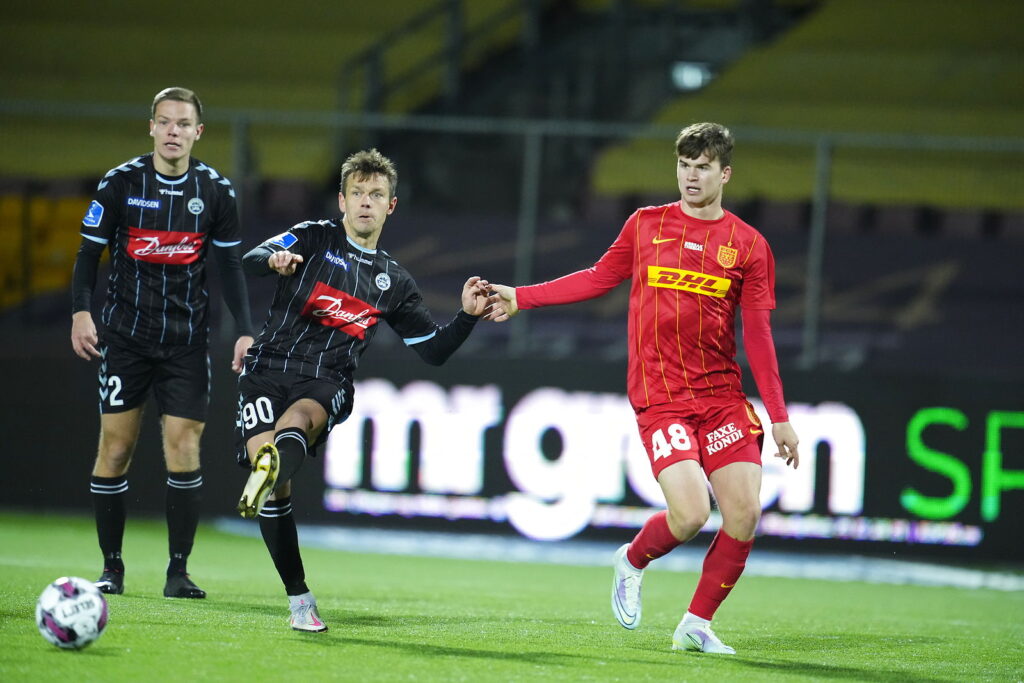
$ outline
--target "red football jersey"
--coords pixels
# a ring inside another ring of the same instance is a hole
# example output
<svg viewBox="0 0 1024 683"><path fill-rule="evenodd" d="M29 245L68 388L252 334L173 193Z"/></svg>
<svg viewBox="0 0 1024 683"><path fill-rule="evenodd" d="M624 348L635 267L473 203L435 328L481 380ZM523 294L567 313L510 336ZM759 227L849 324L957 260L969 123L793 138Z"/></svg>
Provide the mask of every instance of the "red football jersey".
<svg viewBox="0 0 1024 683"><path fill-rule="evenodd" d="M627 388L630 403L637 409L657 404L708 397L743 397L740 368L736 362L736 306L752 309L774 309L774 258L762 234L727 210L719 220L701 220L685 215L678 201L668 205L640 208L629 217L617 239L593 267L545 283L517 288L517 305L522 309L587 300L604 294L626 279L632 277L628 325L629 358Z"/></svg>

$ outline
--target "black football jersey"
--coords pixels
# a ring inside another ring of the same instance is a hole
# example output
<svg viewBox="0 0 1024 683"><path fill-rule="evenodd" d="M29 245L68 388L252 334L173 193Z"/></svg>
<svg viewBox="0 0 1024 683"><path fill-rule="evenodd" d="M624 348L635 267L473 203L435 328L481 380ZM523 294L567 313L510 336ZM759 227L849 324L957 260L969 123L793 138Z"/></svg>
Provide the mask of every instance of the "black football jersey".
<svg viewBox="0 0 1024 683"><path fill-rule="evenodd" d="M205 264L211 245L231 246L242 242L234 191L229 180L199 160L192 158L187 172L179 177L164 177L154 169L152 153L131 160L109 171L100 182L81 226L83 237L108 246L111 257L111 269L101 321L107 329L145 343L183 345L208 343L208 298Z"/></svg>
<svg viewBox="0 0 1024 683"><path fill-rule="evenodd" d="M340 221L303 222L259 246L274 251L286 250L304 256L293 276L280 277L267 321L246 358L246 370L267 369L338 381L350 380L361 356L383 320L409 345L428 340L440 329L423 302L421 292L408 271L382 249L368 250L349 240Z"/></svg>

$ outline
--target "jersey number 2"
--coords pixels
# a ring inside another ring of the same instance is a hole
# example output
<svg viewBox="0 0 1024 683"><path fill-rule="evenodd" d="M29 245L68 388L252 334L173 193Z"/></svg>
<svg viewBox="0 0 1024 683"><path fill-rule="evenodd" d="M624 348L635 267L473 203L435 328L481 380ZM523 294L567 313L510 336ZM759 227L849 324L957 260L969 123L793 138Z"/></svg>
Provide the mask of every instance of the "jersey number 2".
<svg viewBox="0 0 1024 683"><path fill-rule="evenodd" d="M110 388L109 399L109 406L119 406L124 404L123 400L119 398L122 387L120 376L109 376L107 383Z"/></svg>

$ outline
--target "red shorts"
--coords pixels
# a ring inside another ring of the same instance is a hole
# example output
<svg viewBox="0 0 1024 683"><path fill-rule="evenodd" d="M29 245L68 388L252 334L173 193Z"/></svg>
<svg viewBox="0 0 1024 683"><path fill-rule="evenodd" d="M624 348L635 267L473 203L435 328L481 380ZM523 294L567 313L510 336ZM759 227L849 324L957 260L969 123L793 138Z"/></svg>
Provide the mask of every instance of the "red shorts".
<svg viewBox="0 0 1024 683"><path fill-rule="evenodd" d="M637 414L640 436L651 463L653 473L656 479L667 466L686 460L696 460L708 475L722 466L736 462L754 462L761 465L761 451L764 435L762 426L750 403L742 398L705 399L654 405ZM756 444L756 450L742 447L747 444Z"/></svg>

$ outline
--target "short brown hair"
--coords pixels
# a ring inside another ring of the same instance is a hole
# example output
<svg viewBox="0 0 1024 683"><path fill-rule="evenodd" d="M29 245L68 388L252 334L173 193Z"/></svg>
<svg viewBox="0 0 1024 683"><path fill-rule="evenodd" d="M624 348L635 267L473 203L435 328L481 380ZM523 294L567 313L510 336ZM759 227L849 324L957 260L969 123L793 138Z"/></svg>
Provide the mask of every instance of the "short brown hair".
<svg viewBox="0 0 1024 683"><path fill-rule="evenodd" d="M195 92L189 89L181 87L169 87L159 92L154 98L151 108L151 117L155 117L156 108L159 103L166 100L171 100L194 104L197 115L197 122L202 122L202 106L198 97Z"/></svg>
<svg viewBox="0 0 1024 683"><path fill-rule="evenodd" d="M346 185L348 178L354 175L358 178L365 179L375 175L383 175L387 178L390 188L390 194L389 199L394 197L396 192L398 179L397 171L392 161L380 153L377 148L363 150L349 156L342 165L340 179L340 189L343 195L346 190Z"/></svg>
<svg viewBox="0 0 1024 683"><path fill-rule="evenodd" d="M706 153L710 161L718 159L722 168L730 166L733 148L733 139L729 129L720 124L708 122L702 122L693 124L681 130L676 140L675 148L678 157L695 159Z"/></svg>

